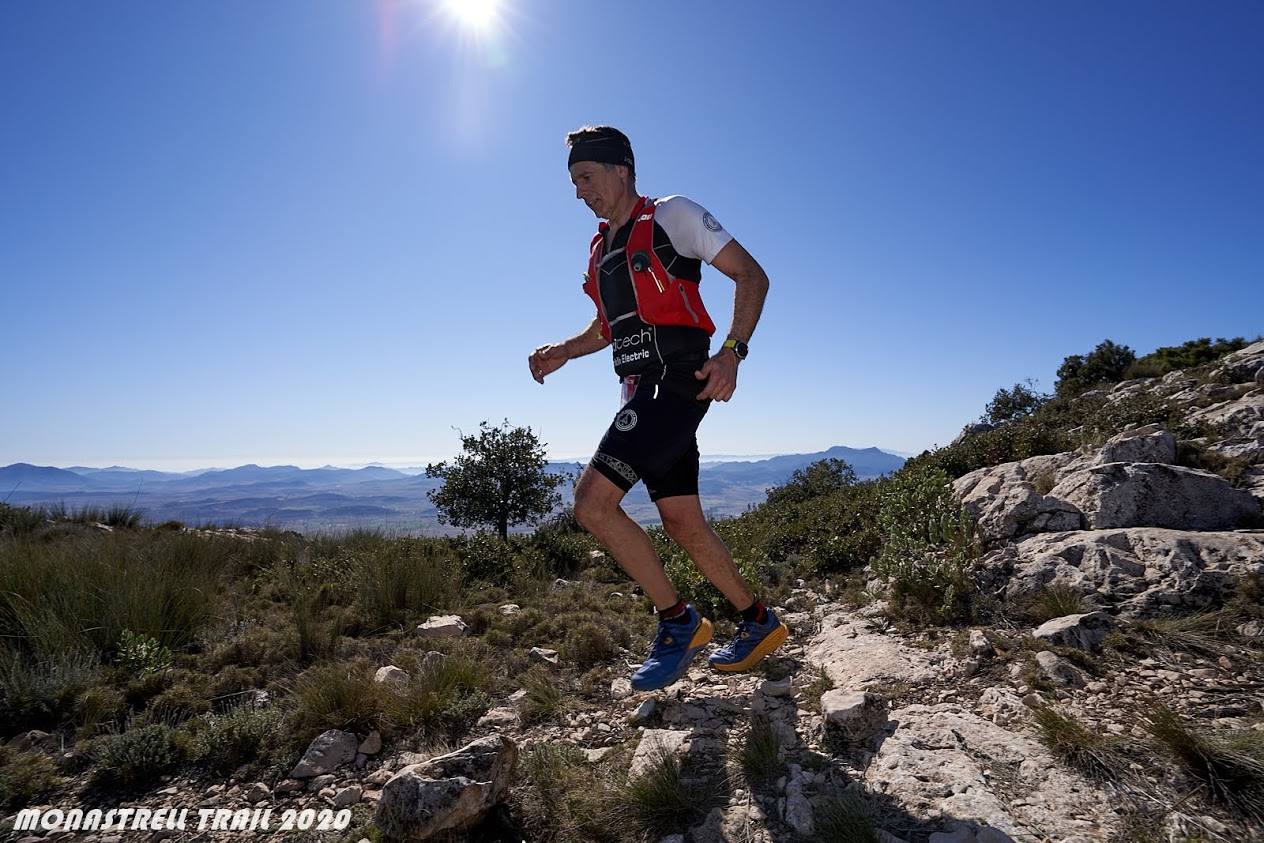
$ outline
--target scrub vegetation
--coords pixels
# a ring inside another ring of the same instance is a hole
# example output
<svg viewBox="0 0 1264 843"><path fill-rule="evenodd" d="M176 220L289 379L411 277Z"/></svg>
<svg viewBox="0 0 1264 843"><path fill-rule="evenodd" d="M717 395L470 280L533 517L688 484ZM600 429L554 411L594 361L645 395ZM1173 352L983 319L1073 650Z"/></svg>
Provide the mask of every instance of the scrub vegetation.
<svg viewBox="0 0 1264 843"><path fill-rule="evenodd" d="M524 536L504 534L515 513L477 513L495 531L421 539L366 531L316 537L278 531L146 524L141 514L121 507L108 510L31 509L0 504L0 745L33 729L47 732L56 750L0 748L0 789L8 807L87 793L126 798L175 773L209 782L283 780L312 739L329 728L379 732L387 746L460 746L479 716L514 691L526 691L517 709L526 724L561 724L608 701L610 684L638 660L655 627L651 604L564 509ZM769 604L785 605L800 584L858 605L880 600L898 625L928 629L972 623L997 611L981 598L975 570L981 549L973 524L951 493L950 481L976 468L1095 443L1128 427L1158 420L1179 425L1164 402L1142 396L1106 404L1099 389L1128 375L1210 363L1243 340L1199 341L1138 358L1123 346L1104 344L1067 362L1051 396L1026 383L998 391L981 426L950 445L920 454L892 476L860 481L846 463L830 459L802 468L743 515L713 523L745 575ZM629 747L620 745L598 764L573 747L536 745L522 750L509 809L529 840L655 840L703 817L711 804L670 756L633 780L626 777ZM1244 813L1259 813L1264 778L1258 734L1203 733L1173 715L1155 709L1143 722L1156 752L1162 751L1213 798ZM1212 652L1245 621L1261 618L1259 585L1244 584L1237 602L1217 610L1139 624L1123 644ZM1036 713L1036 728L1064 762L1104 779L1118 771L1115 745L1062 712L1047 708ZM734 613L660 528L649 531L677 588L716 621L719 640L730 632ZM784 773L777 735L757 718L731 761L739 781L762 788ZM817 807L819 839L876 839L867 803L849 794ZM1051 587L1022 609L1026 622L1080 610L1078 595ZM471 628L461 639L421 640L414 627L437 614L460 614ZM375 670L391 663L409 675L395 688L374 681ZM563 668L539 665L532 647L558 650ZM804 704L810 710L830 682L820 670Z"/></svg>

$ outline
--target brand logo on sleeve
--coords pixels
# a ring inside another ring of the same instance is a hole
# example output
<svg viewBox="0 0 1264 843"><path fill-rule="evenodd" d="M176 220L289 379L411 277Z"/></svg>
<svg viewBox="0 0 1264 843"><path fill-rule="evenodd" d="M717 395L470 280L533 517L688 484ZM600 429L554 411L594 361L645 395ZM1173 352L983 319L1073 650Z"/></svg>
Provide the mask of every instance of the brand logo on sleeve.
<svg viewBox="0 0 1264 843"><path fill-rule="evenodd" d="M637 422L637 415L635 411L630 409L623 409L616 417L615 422L615 426L619 431L626 432L634 428Z"/></svg>
<svg viewBox="0 0 1264 843"><path fill-rule="evenodd" d="M722 227L718 220L708 212L704 212L703 219L703 223L706 228L713 232L721 231Z"/></svg>

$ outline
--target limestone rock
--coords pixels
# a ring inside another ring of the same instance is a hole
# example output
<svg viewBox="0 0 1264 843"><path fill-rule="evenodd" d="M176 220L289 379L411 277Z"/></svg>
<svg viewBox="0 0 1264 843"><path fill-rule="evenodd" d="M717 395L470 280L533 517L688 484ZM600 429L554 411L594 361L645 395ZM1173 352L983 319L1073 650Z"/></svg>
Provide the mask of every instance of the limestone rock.
<svg viewBox="0 0 1264 843"><path fill-rule="evenodd" d="M498 610L502 616L511 616L520 614L521 608L519 604L513 603L509 603L500 606Z"/></svg>
<svg viewBox="0 0 1264 843"><path fill-rule="evenodd" d="M969 646L972 653L979 656L990 655L993 651L993 647L982 630L974 629L969 632Z"/></svg>
<svg viewBox="0 0 1264 843"><path fill-rule="evenodd" d="M1211 374L1213 378L1234 383L1248 382L1252 380L1258 381L1258 372L1264 365L1264 341L1252 344L1229 354L1223 357Z"/></svg>
<svg viewBox="0 0 1264 843"><path fill-rule="evenodd" d="M29 730L12 738L7 742L6 746L18 752L51 752L57 747L58 739L50 733L40 730Z"/></svg>
<svg viewBox="0 0 1264 843"><path fill-rule="evenodd" d="M807 648L806 661L820 665L839 690L861 690L884 681L903 681L918 683L934 680L939 676L931 653L904 645L896 638L879 633L868 621L855 619L849 612L829 614L822 621L822 629Z"/></svg>
<svg viewBox="0 0 1264 843"><path fill-rule="evenodd" d="M629 766L629 778L635 778L642 775L665 756L680 756L684 751L686 742L691 733L685 730L645 729L642 735Z"/></svg>
<svg viewBox="0 0 1264 843"><path fill-rule="evenodd" d="M1061 686L1082 687L1085 683L1084 678L1076 668L1056 654L1050 651L1042 651L1036 654L1035 659L1043 674L1052 682Z"/></svg>
<svg viewBox="0 0 1264 843"><path fill-rule="evenodd" d="M1250 494L1233 488L1226 480L1209 472L1184 467L1152 463L1108 463L1073 473L1061 481L1050 491L1049 496L1069 504L1082 512L1089 529L1102 529L1145 526L1198 531L1233 529L1259 512L1259 505Z"/></svg>
<svg viewBox="0 0 1264 843"><path fill-rule="evenodd" d="M862 745L887 722L888 707L884 698L874 693L835 689L823 693L820 702L826 739L834 739L847 746Z"/></svg>
<svg viewBox="0 0 1264 843"><path fill-rule="evenodd" d="M370 732L363 742L358 746L357 752L369 756L374 755L381 751L383 745L380 733L376 730Z"/></svg>
<svg viewBox="0 0 1264 843"><path fill-rule="evenodd" d="M1117 607L1122 615L1131 617L1148 614L1167 607L1208 608L1224 598L1238 575L1264 571L1264 533L1193 532L1151 528L1133 528L1032 536L987 554L980 563L992 590L1003 592L1004 599L1019 602L1051 585L1061 585Z"/></svg>
<svg viewBox="0 0 1264 843"><path fill-rule="evenodd" d="M468 626L459 615L440 615L429 617L425 622L417 626L416 633L419 637L433 638L459 637L468 634Z"/></svg>
<svg viewBox="0 0 1264 843"><path fill-rule="evenodd" d="M477 728L514 728L518 726L520 721L520 716L516 708L510 707L498 707L490 710L480 717L476 724Z"/></svg>
<svg viewBox="0 0 1264 843"><path fill-rule="evenodd" d="M792 692L791 681L789 677L777 680L766 679L760 684L759 689L760 693L768 697L788 697Z"/></svg>
<svg viewBox="0 0 1264 843"><path fill-rule="evenodd" d="M953 489L967 511L977 522L980 533L990 541L1003 541L1018 536L1035 533L1077 530L1083 526L1081 514L1075 507L1061 500L1042 494L1036 487L1037 482L1047 489L1055 485L1062 472L1082 458L1072 452L1027 459L973 471L953 481Z"/></svg>
<svg viewBox="0 0 1264 843"><path fill-rule="evenodd" d="M362 793L362 788L358 786L350 786L341 789L336 792L332 800L332 807L336 810L344 808L350 808L360 801Z"/></svg>
<svg viewBox="0 0 1264 843"><path fill-rule="evenodd" d="M378 683L383 684L394 690L400 690L407 686L410 679L409 673L398 667L393 665L387 665L378 669L374 676L374 681Z"/></svg>
<svg viewBox="0 0 1264 843"><path fill-rule="evenodd" d="M630 682L627 677L618 677L611 681L610 694L612 699L617 700L621 700L629 697L632 693Z"/></svg>
<svg viewBox="0 0 1264 843"><path fill-rule="evenodd" d="M517 748L511 740L499 735L492 735L475 741L455 751L400 770L383 786L375 815L375 822L390 839L425 839L441 831L465 829L479 822L501 799L509 786L517 755Z"/></svg>
<svg viewBox="0 0 1264 843"><path fill-rule="evenodd" d="M1098 453L1094 460L1098 464L1117 462L1138 462L1168 464L1175 463L1177 452L1176 441L1172 434L1160 425L1155 424L1122 432L1108 440Z"/></svg>
<svg viewBox="0 0 1264 843"><path fill-rule="evenodd" d="M557 650L539 647L532 647L529 653L529 657L534 660L552 665L556 665L560 662Z"/></svg>
<svg viewBox="0 0 1264 843"><path fill-rule="evenodd" d="M656 709L655 699L649 698L642 701L634 712L629 716L628 720L631 725L642 725L650 721Z"/></svg>
<svg viewBox="0 0 1264 843"><path fill-rule="evenodd" d="M1052 619L1033 630L1032 636L1054 645L1075 648L1088 651L1095 650L1114 626L1112 619L1103 612L1080 613Z"/></svg>
<svg viewBox="0 0 1264 843"><path fill-rule="evenodd" d="M1002 728L953 704L907 706L890 713L898 727L883 743L864 774L868 787L896 801L899 807L919 819L950 817L993 828L1019 841L1043 839L1062 840L1076 836L1085 840L1109 840L1117 822L1111 810L1112 800L1089 782L1066 770L1034 738ZM1001 789L990 783L988 770L996 768L1013 769L1016 782Z"/></svg>
<svg viewBox="0 0 1264 843"><path fill-rule="evenodd" d="M339 730L328 730L312 741L302 758L290 773L290 777L294 779L312 778L329 773L341 765L349 763L354 759L358 744L356 736L352 733Z"/></svg>

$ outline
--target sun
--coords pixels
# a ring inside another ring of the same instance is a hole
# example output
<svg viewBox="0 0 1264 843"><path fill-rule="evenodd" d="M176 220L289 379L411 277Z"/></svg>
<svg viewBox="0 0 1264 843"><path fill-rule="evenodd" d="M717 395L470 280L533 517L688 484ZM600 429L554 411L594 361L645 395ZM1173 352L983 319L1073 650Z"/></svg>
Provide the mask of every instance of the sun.
<svg viewBox="0 0 1264 843"><path fill-rule="evenodd" d="M446 11L463 26L476 32L483 32L489 29L497 18L499 0L444 0L443 4Z"/></svg>

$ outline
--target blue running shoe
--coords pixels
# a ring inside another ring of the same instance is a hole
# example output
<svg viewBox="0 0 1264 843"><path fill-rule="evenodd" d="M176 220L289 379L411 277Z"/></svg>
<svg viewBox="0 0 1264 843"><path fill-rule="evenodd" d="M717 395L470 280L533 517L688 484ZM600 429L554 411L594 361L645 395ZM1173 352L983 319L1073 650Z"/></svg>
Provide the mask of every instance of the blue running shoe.
<svg viewBox="0 0 1264 843"><path fill-rule="evenodd" d="M789 630L778 618L772 608L767 608L765 621L761 624L754 621L740 621L737 625L737 632L733 640L711 654L708 661L712 668L726 672L747 672L789 638Z"/></svg>
<svg viewBox="0 0 1264 843"><path fill-rule="evenodd" d="M655 690L666 687L677 681L686 673L693 658L712 639L712 623L699 614L692 604L686 604L688 619L685 623L659 621L657 633L646 660L631 676L631 687L637 691Z"/></svg>

